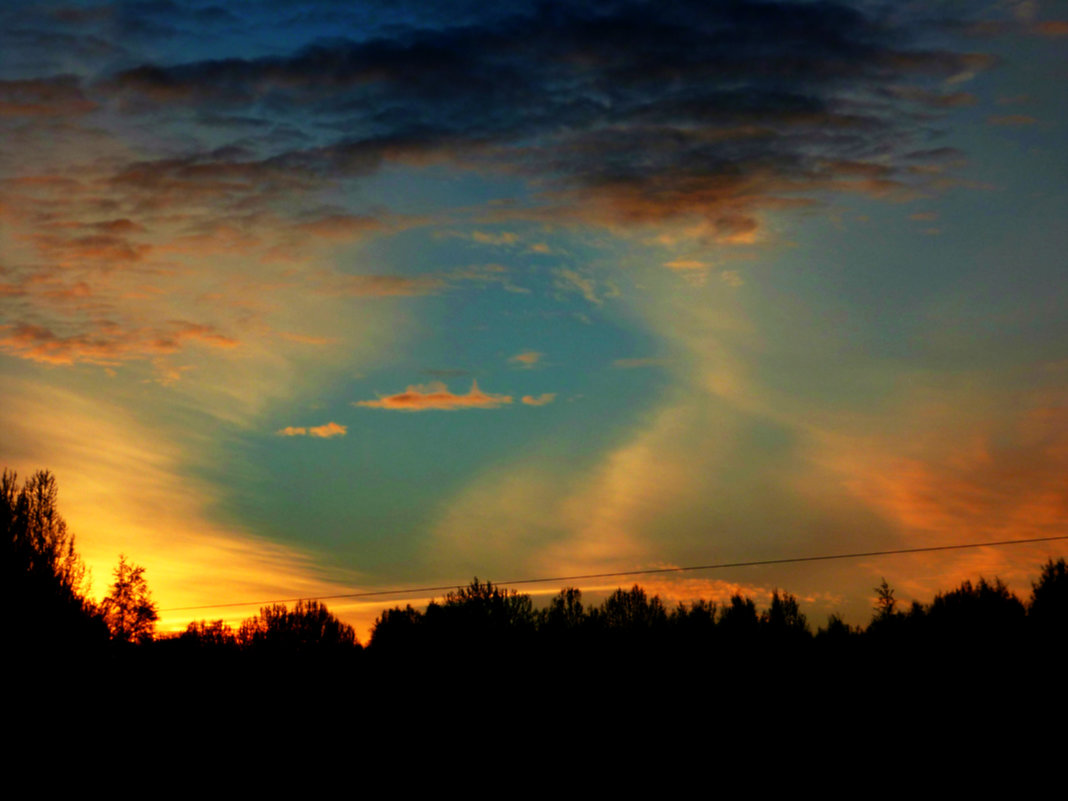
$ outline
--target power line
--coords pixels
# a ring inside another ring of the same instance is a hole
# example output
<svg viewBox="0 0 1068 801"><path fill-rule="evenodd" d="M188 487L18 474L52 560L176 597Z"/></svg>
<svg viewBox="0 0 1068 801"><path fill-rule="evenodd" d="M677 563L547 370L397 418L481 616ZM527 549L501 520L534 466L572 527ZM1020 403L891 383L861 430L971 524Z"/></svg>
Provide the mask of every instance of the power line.
<svg viewBox="0 0 1068 801"><path fill-rule="evenodd" d="M497 582L494 586L503 587L541 583L570 582L584 580L633 576L786 564L908 554L1067 540L1068 535L1056 536L888 550L734 562L674 567L656 568L550 577L528 578ZM397 596L455 590L460 584L395 589L250 602L237 602L181 607L159 610L163 612L172 612L296 602L303 600L329 600Z"/></svg>

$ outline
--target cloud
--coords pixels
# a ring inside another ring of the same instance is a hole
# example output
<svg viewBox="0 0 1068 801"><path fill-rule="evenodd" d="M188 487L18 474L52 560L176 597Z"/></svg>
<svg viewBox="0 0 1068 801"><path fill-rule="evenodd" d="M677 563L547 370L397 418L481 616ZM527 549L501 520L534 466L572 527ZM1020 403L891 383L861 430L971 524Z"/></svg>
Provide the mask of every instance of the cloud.
<svg viewBox="0 0 1068 801"><path fill-rule="evenodd" d="M291 426L278 430L276 433L281 436L291 437L294 436L308 436L327 439L340 436L345 436L347 433L347 427L334 422L330 422L321 426L307 427L295 427Z"/></svg>
<svg viewBox="0 0 1068 801"><path fill-rule="evenodd" d="M597 295L595 281L591 278L584 276L573 270L565 268L557 270L555 284L556 288L566 292L576 292L580 294L589 302L596 305L603 305L603 299Z"/></svg>
<svg viewBox="0 0 1068 801"><path fill-rule="evenodd" d="M359 238L367 234L383 230L386 226L384 221L375 217L362 215L340 214L333 214L298 223L293 225L294 231L326 239L346 241Z"/></svg>
<svg viewBox="0 0 1068 801"><path fill-rule="evenodd" d="M0 80L0 117L33 117L74 116L86 114L94 110L98 106L84 95L77 78L71 75L63 75L54 77L24 80Z"/></svg>
<svg viewBox="0 0 1068 801"><path fill-rule="evenodd" d="M177 353L185 341L195 341L217 348L235 348L239 344L237 340L219 332L211 326L180 321L172 321L159 326L128 329L106 321L95 323L89 331L67 335L59 334L44 326L22 323L0 326L0 351L34 361L56 365L69 365L80 363L113 366L123 361Z"/></svg>
<svg viewBox="0 0 1068 801"><path fill-rule="evenodd" d="M536 351L525 351L508 358L508 362L518 364L525 368L532 368L541 360L544 354Z"/></svg>
<svg viewBox="0 0 1068 801"><path fill-rule="evenodd" d="M425 385L408 386L405 392L380 398L375 401L357 401L354 405L363 407L410 411L441 410L453 410L474 408L491 409L512 403L512 396L484 393L478 388L477 381L473 381L470 391L466 394L452 394L444 383L435 381Z"/></svg>
<svg viewBox="0 0 1068 801"><path fill-rule="evenodd" d="M1011 127L1018 127L1032 125L1039 121L1033 116L1020 114L1013 114L1011 115L992 115L987 118L987 123L991 125Z"/></svg>
<svg viewBox="0 0 1068 801"><path fill-rule="evenodd" d="M517 243L519 239L517 235L509 232L493 233L489 233L481 231L474 231L471 236L474 241L482 244L499 245L513 245Z"/></svg>
<svg viewBox="0 0 1068 801"><path fill-rule="evenodd" d="M694 215L708 220L719 242L748 244L758 233L758 212L800 192L863 185L836 154L849 153L851 165L884 166L883 190L920 179L893 163L922 132L915 119L971 102L970 94L942 92L940 81L961 82L994 62L987 54L962 52L936 37L922 15L884 14L876 7L815 3L706 3L693 0L651 10L644 3L530 5L499 13L471 12L447 21L414 13L393 27L380 26L367 38L321 40L286 54L147 64L112 74L80 91L124 113L177 119L194 110L203 117L261 119L267 129L285 119L295 131L288 142L261 135L252 146L207 160L174 159L126 174L126 180L165 191L172 186L227 192L253 185L280 190L287 181L320 183L329 178L365 176L387 164L447 163L506 171L537 179L544 199L572 219L622 226ZM513 234L476 232L474 237L489 244L513 244ZM949 24L934 32L948 38ZM923 38L923 48L903 44Z"/></svg>
<svg viewBox="0 0 1068 801"><path fill-rule="evenodd" d="M743 285L744 281L737 270L723 270L720 274L721 280L729 286L734 287L739 287Z"/></svg>
<svg viewBox="0 0 1068 801"><path fill-rule="evenodd" d="M1039 35L1050 37L1061 37L1068 36L1068 20L1048 20L1036 24L1033 29Z"/></svg>
<svg viewBox="0 0 1068 801"><path fill-rule="evenodd" d="M540 406L547 405L553 402L556 397L556 393L544 393L538 396L532 396L528 395L522 397L522 403L531 406Z"/></svg>
<svg viewBox="0 0 1068 801"><path fill-rule="evenodd" d="M702 261L691 259L677 259L670 262L666 262L663 266L667 267L673 270L701 270L706 269L709 265Z"/></svg>

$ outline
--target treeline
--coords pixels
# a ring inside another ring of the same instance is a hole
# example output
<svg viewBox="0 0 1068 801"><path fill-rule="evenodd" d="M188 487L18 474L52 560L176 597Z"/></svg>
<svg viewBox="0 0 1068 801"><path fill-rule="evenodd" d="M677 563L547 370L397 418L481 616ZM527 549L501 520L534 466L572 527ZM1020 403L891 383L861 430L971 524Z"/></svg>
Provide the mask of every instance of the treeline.
<svg viewBox="0 0 1068 801"><path fill-rule="evenodd" d="M15 474L5 470L0 478L0 525L3 529L3 584L8 636L27 656L59 649L105 649L112 654L136 654L158 664L214 665L285 661L380 666L393 670L412 665L462 665L473 658L522 658L529 664L546 664L562 658L627 663L714 664L721 659L764 660L788 657L798 665L857 656L868 658L891 652L899 659L954 656L983 647L993 660L1045 654L1063 646L1068 629L1068 565L1063 558L1046 562L1027 599L1019 598L997 579L970 581L936 595L932 602L901 607L885 581L878 589L872 620L866 626L850 626L835 615L814 631L793 594L775 591L767 608L760 609L752 598L736 595L724 604L703 600L669 606L637 585L616 591L596 606L585 603L580 589L565 588L539 609L530 596L477 580L420 610L409 605L385 610L375 623L369 643L363 648L353 630L316 601L265 607L235 629L220 621L191 623L181 635L155 636L156 611L142 570L121 557L109 595L98 605L85 597L85 570L57 507L55 478L42 470L20 485Z"/></svg>
<svg viewBox="0 0 1068 801"><path fill-rule="evenodd" d="M835 615L814 632L794 595L775 590L766 609L759 609L753 599L737 594L724 604L702 600L667 607L658 596L650 596L639 586L615 591L599 605L587 606L579 589L564 588L544 608L536 608L530 596L476 580L419 610L410 605L388 609L376 620L366 652L370 658L402 663L459 654L523 656L608 653L707 656L713 653L841 653L889 645L900 652L921 648L931 653L975 645L1027 648L1062 642L1068 630L1068 563L1063 559L1046 562L1028 600L1021 600L1000 581L963 582L958 588L937 594L931 604L914 603L900 610L889 585L880 585L872 620L865 626L850 626ZM352 630L329 613L324 605L311 601L298 603L291 612L283 604L265 608L235 630L221 621L191 623L185 632L170 639L172 650L335 655L362 650Z"/></svg>

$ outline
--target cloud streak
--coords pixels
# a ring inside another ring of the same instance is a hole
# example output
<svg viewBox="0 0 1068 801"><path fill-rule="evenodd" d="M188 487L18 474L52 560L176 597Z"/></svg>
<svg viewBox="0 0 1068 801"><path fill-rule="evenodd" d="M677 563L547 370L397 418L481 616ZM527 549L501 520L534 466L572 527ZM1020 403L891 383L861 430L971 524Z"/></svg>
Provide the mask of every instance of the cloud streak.
<svg viewBox="0 0 1068 801"><path fill-rule="evenodd" d="M531 406L543 406L554 402L557 393L544 393L538 396L533 396L527 395L522 397L522 403Z"/></svg>
<svg viewBox="0 0 1068 801"><path fill-rule="evenodd" d="M432 410L493 409L512 403L512 396L484 393L478 388L477 381L473 381L470 391L465 394L453 394L444 383L435 381L425 385L408 386L405 392L383 397L373 401L357 401L354 405L362 407L415 412Z"/></svg>
<svg viewBox="0 0 1068 801"><path fill-rule="evenodd" d="M310 427L297 427L289 426L279 430L277 434L284 437L303 436L326 439L347 435L347 427L334 422L330 422L323 425Z"/></svg>
<svg viewBox="0 0 1068 801"><path fill-rule="evenodd" d="M524 368L532 368L540 362L544 354L536 351L525 351L512 356L507 360L511 363L516 364Z"/></svg>

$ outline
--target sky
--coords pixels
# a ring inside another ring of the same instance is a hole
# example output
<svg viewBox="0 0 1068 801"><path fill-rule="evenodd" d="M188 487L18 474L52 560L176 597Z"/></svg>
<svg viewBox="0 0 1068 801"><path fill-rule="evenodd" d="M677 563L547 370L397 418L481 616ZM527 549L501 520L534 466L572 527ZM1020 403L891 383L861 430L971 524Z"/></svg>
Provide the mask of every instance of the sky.
<svg viewBox="0 0 1068 801"><path fill-rule="evenodd" d="M60 505L102 597L120 553L143 567L166 631L198 618L241 620L261 601L430 586L944 545L1068 534L1068 224L1068 1L620 2L28 2L8 0L0 19L0 465L56 473ZM1043 561L1066 551L1059 543L641 577L641 584L670 603L747 593L763 605L776 587L796 595L815 626L833 612L856 624L870 619L875 587L885 576L904 602L994 574L1025 596ZM327 603L364 638L383 604L427 601L419 594ZM576 583L593 600L631 578L519 587L542 594Z"/></svg>

